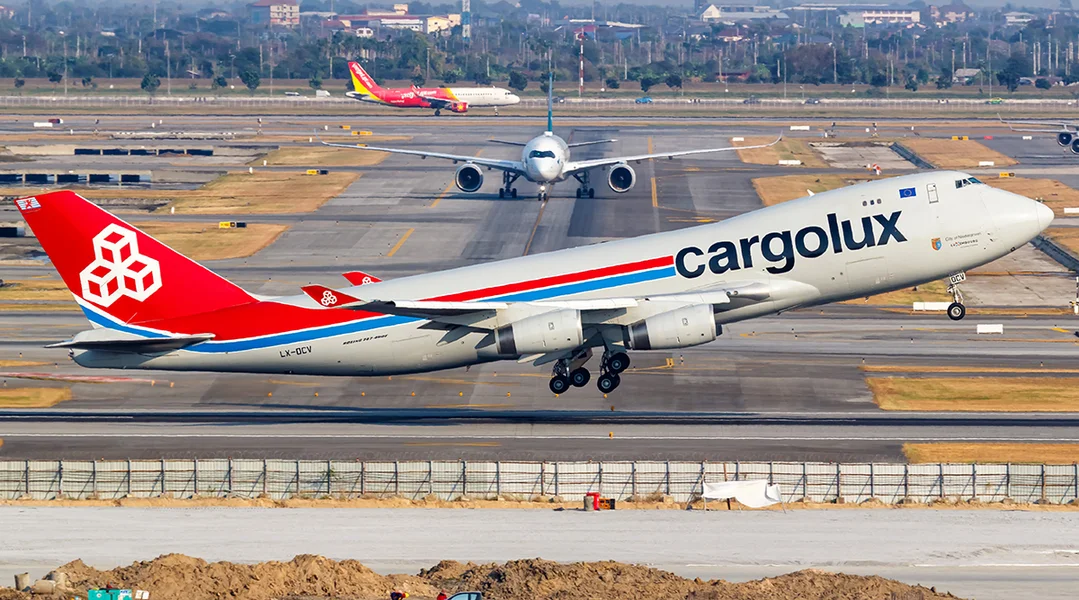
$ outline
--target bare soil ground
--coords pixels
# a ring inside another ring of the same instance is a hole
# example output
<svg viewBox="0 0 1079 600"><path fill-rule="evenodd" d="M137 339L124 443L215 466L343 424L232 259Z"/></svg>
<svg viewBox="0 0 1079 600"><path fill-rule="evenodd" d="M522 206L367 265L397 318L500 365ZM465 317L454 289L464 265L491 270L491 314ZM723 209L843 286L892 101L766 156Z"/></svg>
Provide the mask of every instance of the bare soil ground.
<svg viewBox="0 0 1079 600"><path fill-rule="evenodd" d="M871 377L865 379L879 407L885 410L906 411L988 411L1011 412L1066 412L1079 411L1079 390L1071 379L1042 377L969 377L935 378Z"/></svg>
<svg viewBox="0 0 1079 600"><path fill-rule="evenodd" d="M1016 160L993 150L974 140L956 140L937 138L904 138L902 144L936 167L944 169L954 169L977 168L980 161L993 161L995 167L1002 167L1017 164Z"/></svg>
<svg viewBox="0 0 1079 600"><path fill-rule="evenodd" d="M1040 464L1073 464L1079 462L1079 444L1055 443L929 443L919 444L909 443L903 445L903 452L910 463L1017 463Z"/></svg>
<svg viewBox="0 0 1079 600"><path fill-rule="evenodd" d="M806 140L794 138L784 138L774 145L769 147L737 151L739 157L743 163L769 165L777 165L779 160L800 160L803 167L818 168L826 168L830 166L808 144ZM731 142L735 146L748 146L766 144L773 141L775 137L765 136L746 137L742 142Z"/></svg>
<svg viewBox="0 0 1079 600"><path fill-rule="evenodd" d="M355 560L336 561L315 555L301 555L288 562L269 562L256 564L212 563L181 555L173 554L107 571L96 570L77 560L56 569L67 575L75 593L110 584L124 588L147 590L155 598L184 598L188 600L206 600L235 597L250 600L270 600L282 598L386 599L392 590L407 592L414 599L433 598L440 592L479 591L496 600L534 600L652 598L695 600L841 600L898 598L945 599L955 596L874 576L857 576L809 570L743 583L691 580L653 568L610 561L566 564L533 559L479 565L444 561L415 575L380 575ZM0 599L30 599L30 594L0 591Z"/></svg>
<svg viewBox="0 0 1079 600"><path fill-rule="evenodd" d="M287 229L288 225L251 223L243 228L220 228L218 223L201 223L154 221L134 224L143 231L180 253L196 261L213 260L248 257L269 245L282 233Z"/></svg>
<svg viewBox="0 0 1079 600"><path fill-rule="evenodd" d="M1052 227L1043 232L1043 235L1047 236L1053 241L1061 245L1074 254L1079 255L1079 228L1063 227Z"/></svg>

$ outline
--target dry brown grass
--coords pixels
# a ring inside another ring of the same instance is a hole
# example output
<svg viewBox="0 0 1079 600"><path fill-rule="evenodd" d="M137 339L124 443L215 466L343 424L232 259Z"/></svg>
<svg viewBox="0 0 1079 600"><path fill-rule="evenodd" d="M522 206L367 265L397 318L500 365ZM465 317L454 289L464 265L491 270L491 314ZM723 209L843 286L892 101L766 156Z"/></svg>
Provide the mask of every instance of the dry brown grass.
<svg viewBox="0 0 1079 600"><path fill-rule="evenodd" d="M333 172L323 175L308 175L304 173L282 172L258 172L251 174L241 172L225 175L207 184L198 190L172 194L176 199L168 206L160 208L159 213L175 207L177 212L188 214L277 214L311 212L341 193L359 177L359 173Z"/></svg>
<svg viewBox="0 0 1079 600"><path fill-rule="evenodd" d="M910 463L1019 463L1042 464L1073 464L1079 461L1079 444L1053 443L907 443L901 448Z"/></svg>
<svg viewBox="0 0 1079 600"><path fill-rule="evenodd" d="M381 163L388 154L381 152L366 151L322 146L293 146L278 149L270 152L263 157L252 161L248 164L255 166L261 165L264 159L269 166L303 166L313 168L335 167L342 166L372 166Z"/></svg>
<svg viewBox="0 0 1079 600"><path fill-rule="evenodd" d="M934 138L904 138L901 143L924 159L938 168L947 169L961 169L978 167L980 161L993 161L995 167L1007 166L1017 164L1014 159L993 150L974 140L957 140Z"/></svg>
<svg viewBox="0 0 1079 600"><path fill-rule="evenodd" d="M71 390L67 388L2 388L0 392L0 408L47 408L71 399Z"/></svg>
<svg viewBox="0 0 1079 600"><path fill-rule="evenodd" d="M135 224L140 229L180 253L194 260L200 261L248 257L269 245L289 227L285 225L253 223L244 228L219 228L218 223L199 223L156 221Z"/></svg>
<svg viewBox="0 0 1079 600"><path fill-rule="evenodd" d="M1057 216L1063 216L1065 207L1079 208L1079 191L1056 180L1023 178L1002 178L990 179L986 181L989 185L1034 199L1039 200L1052 209Z"/></svg>
<svg viewBox="0 0 1079 600"><path fill-rule="evenodd" d="M58 279L30 279L28 280L9 280L5 282L5 286L0 288L0 301L13 301L71 300L71 295L65 283Z"/></svg>
<svg viewBox="0 0 1079 600"><path fill-rule="evenodd" d="M851 183L850 179L842 175L830 174L821 174L817 175L787 175L752 179L753 185L764 206L770 206L791 200L803 197L808 195L807 190L818 193L847 186Z"/></svg>
<svg viewBox="0 0 1079 600"><path fill-rule="evenodd" d="M41 361L19 360L0 360L0 368L13 368L22 367L41 366L49 364L49 363Z"/></svg>
<svg viewBox="0 0 1079 600"><path fill-rule="evenodd" d="M1042 233L1053 241L1064 247L1075 255L1079 256L1079 228L1051 227Z"/></svg>
<svg viewBox="0 0 1079 600"><path fill-rule="evenodd" d="M830 167L804 140L795 138L786 138L769 147L736 151L743 163L769 165L777 165L779 160L800 160L803 167L820 168ZM766 144L773 141L775 137L761 136L751 136L740 142L731 142L735 146L749 146Z"/></svg>
<svg viewBox="0 0 1079 600"><path fill-rule="evenodd" d="M942 281L934 281L919 286L871 296L867 299L862 298L849 300L842 302L846 304L898 305L909 305L915 302L938 302L949 301L953 298L947 293L947 285Z"/></svg>
<svg viewBox="0 0 1079 600"><path fill-rule="evenodd" d="M872 373L990 373L1008 373L1037 374L1041 375L1050 374L1079 374L1079 369L1057 368L1025 368L1003 367L981 367L957 365L866 365L859 367L862 371Z"/></svg>
<svg viewBox="0 0 1079 600"><path fill-rule="evenodd" d="M878 406L885 410L908 411L949 411L968 412L979 411L1002 412L1066 412L1079 411L1079 388L1073 378L980 377L932 378L874 377L866 380Z"/></svg>

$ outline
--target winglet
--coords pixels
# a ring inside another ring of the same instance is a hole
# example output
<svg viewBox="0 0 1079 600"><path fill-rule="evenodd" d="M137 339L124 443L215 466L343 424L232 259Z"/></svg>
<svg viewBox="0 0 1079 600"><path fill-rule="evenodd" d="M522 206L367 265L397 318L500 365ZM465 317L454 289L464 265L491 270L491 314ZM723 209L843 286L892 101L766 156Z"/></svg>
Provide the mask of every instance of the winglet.
<svg viewBox="0 0 1079 600"><path fill-rule="evenodd" d="M334 290L320 285L308 285L300 288L306 295L325 308L333 308L348 304L360 302L360 300L338 290Z"/></svg>
<svg viewBox="0 0 1079 600"><path fill-rule="evenodd" d="M368 274L361 271L349 271L351 272L342 273L346 280L351 284L355 286L381 282L380 278Z"/></svg>

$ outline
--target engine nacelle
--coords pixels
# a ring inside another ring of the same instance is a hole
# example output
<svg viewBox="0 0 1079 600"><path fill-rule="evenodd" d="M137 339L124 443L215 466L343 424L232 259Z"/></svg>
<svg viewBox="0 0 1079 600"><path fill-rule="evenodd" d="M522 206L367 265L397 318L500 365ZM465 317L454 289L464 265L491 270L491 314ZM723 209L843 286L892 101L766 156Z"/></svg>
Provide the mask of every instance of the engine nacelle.
<svg viewBox="0 0 1079 600"><path fill-rule="evenodd" d="M609 170L608 181L609 186L615 193L627 193L635 184L635 172L629 165L622 163L614 166Z"/></svg>
<svg viewBox="0 0 1079 600"><path fill-rule="evenodd" d="M479 190L483 183L483 174L481 169L473 163L467 163L458 168L454 177L454 181L457 188L465 192L475 192Z"/></svg>
<svg viewBox="0 0 1079 600"><path fill-rule="evenodd" d="M574 349L584 343L580 313L576 310L557 310L521 319L509 325L498 328L494 333L496 349L500 355L518 355L542 353Z"/></svg>
<svg viewBox="0 0 1079 600"><path fill-rule="evenodd" d="M1070 146L1073 140L1073 134L1065 131L1066 132L1059 132L1056 139L1058 144L1063 147L1067 147Z"/></svg>
<svg viewBox="0 0 1079 600"><path fill-rule="evenodd" d="M707 343L715 340L721 329L716 323L712 306L708 304L699 304L685 307L653 316L629 325L624 331L626 345L629 349L638 350L670 349L687 347Z"/></svg>
<svg viewBox="0 0 1079 600"><path fill-rule="evenodd" d="M468 109L468 105L467 102L455 102L450 105L451 112L458 113L466 113Z"/></svg>
<svg viewBox="0 0 1079 600"><path fill-rule="evenodd" d="M1073 154L1079 154L1079 139L1075 139L1071 142L1070 147L1070 149Z"/></svg>

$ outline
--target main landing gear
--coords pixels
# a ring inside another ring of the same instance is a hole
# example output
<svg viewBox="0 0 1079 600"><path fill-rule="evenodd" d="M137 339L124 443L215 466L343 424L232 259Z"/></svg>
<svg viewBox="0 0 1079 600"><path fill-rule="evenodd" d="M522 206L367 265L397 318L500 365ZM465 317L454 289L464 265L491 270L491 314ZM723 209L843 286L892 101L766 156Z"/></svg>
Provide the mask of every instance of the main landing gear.
<svg viewBox="0 0 1079 600"><path fill-rule="evenodd" d="M966 280L965 273L961 272L949 278L948 292L952 294L953 298L953 302L947 307L947 314L950 319L954 321L962 320L966 314L966 309L963 303L963 297L958 285Z"/></svg>
<svg viewBox="0 0 1079 600"><path fill-rule="evenodd" d="M499 190L499 199L504 198L508 196L515 199L517 196L517 189L510 186L519 178L518 174L507 171L503 171L503 183Z"/></svg>
<svg viewBox="0 0 1079 600"><path fill-rule="evenodd" d="M435 116L440 116L441 112L440 113L440 109L436 109L434 113Z"/></svg>
<svg viewBox="0 0 1079 600"><path fill-rule="evenodd" d="M551 391L556 394L565 393L571 386L580 388L588 384L591 378L590 373L584 366L591 357L593 352L589 348L571 358L562 359L555 362L552 375L549 384ZM600 375L597 380L597 387L604 395L613 391L620 385L620 374L628 368L630 364L629 356L623 351L608 351L604 352L600 364Z"/></svg>
<svg viewBox="0 0 1079 600"><path fill-rule="evenodd" d="M589 171L581 171L573 174L573 177L578 181L580 185L576 192L576 198L580 199L586 196L589 198L595 198L595 189L590 187L590 182Z"/></svg>

